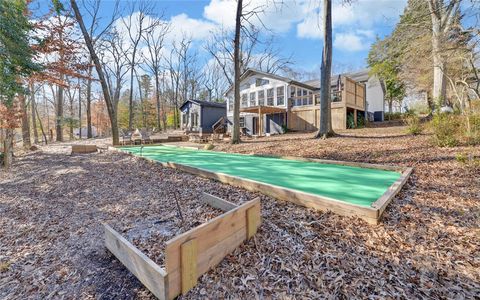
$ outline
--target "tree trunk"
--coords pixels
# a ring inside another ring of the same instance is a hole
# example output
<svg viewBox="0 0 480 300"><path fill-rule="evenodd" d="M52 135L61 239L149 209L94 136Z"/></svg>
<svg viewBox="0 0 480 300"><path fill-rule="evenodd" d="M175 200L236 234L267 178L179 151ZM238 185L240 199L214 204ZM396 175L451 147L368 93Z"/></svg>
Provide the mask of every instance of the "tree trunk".
<svg viewBox="0 0 480 300"><path fill-rule="evenodd" d="M391 99L390 98L388 102L389 114L389 120L391 120L393 111L393 100Z"/></svg>
<svg viewBox="0 0 480 300"><path fill-rule="evenodd" d="M132 63L130 75L130 82L129 101L129 131L132 131L133 127L133 120L134 116L133 105L133 92L134 74L134 63Z"/></svg>
<svg viewBox="0 0 480 300"><path fill-rule="evenodd" d="M37 144L39 143L37 126L36 117L36 108L35 91L35 87L33 82L31 82L30 85L31 96L30 100L31 104L31 110L32 128L34 136L34 143Z"/></svg>
<svg viewBox="0 0 480 300"><path fill-rule="evenodd" d="M73 98L70 90L69 95L69 108L70 112L69 129L69 136L70 140L73 140L74 138L74 122L73 124L74 116L73 99Z"/></svg>
<svg viewBox="0 0 480 300"><path fill-rule="evenodd" d="M46 136L43 126L42 121L38 112L36 105L35 106L35 113L39 120L39 123L43 138L44 138L45 144L48 144L47 136Z"/></svg>
<svg viewBox="0 0 480 300"><path fill-rule="evenodd" d="M64 89L62 86L58 86L57 100L56 111L56 140L60 142L64 142L63 135L63 111L64 93ZM63 74L60 79L63 81Z"/></svg>
<svg viewBox="0 0 480 300"><path fill-rule="evenodd" d="M89 138L89 139L93 137L92 130L91 108L91 93L92 79L89 79L88 78L86 94L87 92L86 103L87 123L87 138ZM92 61L90 58L90 62L89 73L88 71L89 78L91 78L92 74Z"/></svg>
<svg viewBox="0 0 480 300"><path fill-rule="evenodd" d="M5 135L4 146L4 155L3 160L4 168L8 170L11 167L13 159L13 146L14 130L11 128L6 128L5 131L6 137Z"/></svg>
<svg viewBox="0 0 480 300"><path fill-rule="evenodd" d="M242 0L238 0L237 4L236 19L235 33L234 46L234 93L233 122L233 128L231 144L236 144L240 143L240 126L239 128L240 117L240 63L241 65L240 58L241 24L242 10L243 7Z"/></svg>
<svg viewBox="0 0 480 300"><path fill-rule="evenodd" d="M81 92L81 84L80 79L78 80L79 92L78 100L79 106L79 138L82 139L82 114Z"/></svg>
<svg viewBox="0 0 480 300"><path fill-rule="evenodd" d="M320 138L324 139L333 134L333 130L331 128L330 97L331 74L332 54L332 27L331 0L324 0L324 7L323 9L324 13L323 17L324 37L324 43L322 57L321 69L320 112L320 123L319 130L316 135L316 138Z"/></svg>
<svg viewBox="0 0 480 300"><path fill-rule="evenodd" d="M446 84L444 71L445 65L443 57L441 51L441 31L439 21L436 20L436 18L432 18L433 25L432 28L432 35L433 75L433 98L436 103L441 106L445 105L446 97Z"/></svg>
<svg viewBox="0 0 480 300"><path fill-rule="evenodd" d="M94 62L97 73L101 84L102 90L110 119L112 134L112 138L114 146L119 144L119 133L118 128L116 108L111 98L108 87L102 67L102 66L93 46L93 43L88 33L81 15L75 0L70 0L71 6L75 14L75 17L81 29L83 36L91 57Z"/></svg>
<svg viewBox="0 0 480 300"><path fill-rule="evenodd" d="M156 122L157 130L160 131L161 126L160 115L161 107L159 89L159 77L158 72L155 72L155 81L156 107L156 114L157 112L156 118Z"/></svg>
<svg viewBox="0 0 480 300"><path fill-rule="evenodd" d="M22 133L23 147L28 150L31 146L30 131L30 127L28 111L28 107L26 102L26 98L24 94L19 94L20 103L22 108Z"/></svg>

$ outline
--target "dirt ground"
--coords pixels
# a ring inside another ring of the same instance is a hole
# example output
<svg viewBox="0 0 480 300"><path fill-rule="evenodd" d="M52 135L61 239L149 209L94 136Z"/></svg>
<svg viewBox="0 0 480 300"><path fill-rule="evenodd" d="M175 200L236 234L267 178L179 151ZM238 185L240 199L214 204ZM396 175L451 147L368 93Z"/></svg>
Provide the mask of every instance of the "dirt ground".
<svg viewBox="0 0 480 300"><path fill-rule="evenodd" d="M261 196L263 223L255 238L238 248L215 268L200 278L199 283L184 299L214 298L263 298L306 299L333 298L474 299L480 295L480 169L477 165L459 162L455 156L465 153L480 157L480 147L437 148L430 145L430 135L406 136L402 127L388 127L345 131L340 136L324 141L313 140L311 134L294 134L247 140L240 145L218 144L214 150L248 153L278 154L375 163L414 167L414 172L404 188L388 207L381 224L372 226L359 219L311 210L177 171L122 154L106 152L96 154L69 156L69 146L55 144L17 158L11 173L0 173L0 299L30 298L35 299L59 298L78 299L149 299L154 297L103 247L101 221L106 222L117 228L130 224L147 223L177 217L171 194L176 191L190 203L204 191L239 203Z"/></svg>

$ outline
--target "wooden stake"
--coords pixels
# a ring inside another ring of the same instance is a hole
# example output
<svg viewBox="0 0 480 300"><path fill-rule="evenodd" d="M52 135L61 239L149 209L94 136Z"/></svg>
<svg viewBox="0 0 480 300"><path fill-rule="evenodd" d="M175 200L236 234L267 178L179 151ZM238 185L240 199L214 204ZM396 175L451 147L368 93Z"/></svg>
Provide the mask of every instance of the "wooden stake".
<svg viewBox="0 0 480 300"><path fill-rule="evenodd" d="M186 242L181 245L181 278L182 294L185 294L197 284L197 239L193 239Z"/></svg>

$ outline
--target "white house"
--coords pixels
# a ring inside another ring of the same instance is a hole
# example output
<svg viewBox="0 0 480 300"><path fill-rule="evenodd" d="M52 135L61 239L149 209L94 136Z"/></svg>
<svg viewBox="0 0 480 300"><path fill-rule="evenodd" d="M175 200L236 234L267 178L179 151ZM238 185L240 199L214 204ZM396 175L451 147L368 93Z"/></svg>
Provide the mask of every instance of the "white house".
<svg viewBox="0 0 480 300"><path fill-rule="evenodd" d="M241 77L240 94L241 99L240 108L241 113L240 126L244 134L255 135L282 133L286 128L299 131L312 131L318 129L320 116L319 111L319 101L320 81L316 80L301 82L288 78L248 68ZM332 125L334 129L347 129L347 120L353 120L356 125L359 118L365 118L367 110L373 115L378 115L377 120L383 120L383 95L380 83L376 84L375 80L368 78L368 72L345 74L332 77L332 101L331 105L332 113ZM230 131L233 118L233 86L226 91L227 111ZM358 81L353 78L364 81Z"/></svg>

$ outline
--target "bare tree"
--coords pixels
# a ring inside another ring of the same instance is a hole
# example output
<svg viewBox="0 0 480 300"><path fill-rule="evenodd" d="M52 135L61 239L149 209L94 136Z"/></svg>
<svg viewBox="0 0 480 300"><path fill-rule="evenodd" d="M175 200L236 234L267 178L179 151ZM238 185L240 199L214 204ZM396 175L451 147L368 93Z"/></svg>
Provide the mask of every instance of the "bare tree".
<svg viewBox="0 0 480 300"><path fill-rule="evenodd" d="M332 5L331 0L324 0L323 13L324 42L322 55L320 88L321 86L320 95L320 123L319 130L316 135L316 138L320 138L324 139L333 133L331 122L330 94L331 76L332 54Z"/></svg>
<svg viewBox="0 0 480 300"><path fill-rule="evenodd" d="M99 77L100 82L102 89L103 94L110 120L112 130L112 134L113 144L115 145L119 144L119 139L117 117L117 112L115 104L111 96L106 78L100 60L97 55L92 38L84 24L83 18L80 12L75 0L70 0L71 5L75 15L75 17L79 25L86 44L90 53L90 55L95 65L96 70ZM116 11L114 11L114 16L116 15Z"/></svg>
<svg viewBox="0 0 480 300"><path fill-rule="evenodd" d="M116 13L118 10L119 1L117 0L114 7L114 13L112 17L108 23L102 28L99 27L99 23L102 19L99 15L101 0L86 1L84 0L82 1L84 9L90 17L91 21L90 25L88 27L88 31L89 35L92 39L93 47L95 48L97 42L105 33L109 31L113 23L116 19ZM86 103L87 125L87 138L92 138L92 121L91 110L92 96L93 68L94 66L92 56L89 57L88 77L86 89ZM81 111L81 108L79 108L79 115Z"/></svg>
<svg viewBox="0 0 480 300"><path fill-rule="evenodd" d="M147 48L147 54L143 55L146 68L153 74L155 85L156 113L156 124L158 131L161 127L161 114L165 114L165 103L161 99L160 95L161 91L160 86L160 80L162 68L162 63L164 44L165 37L169 30L168 22L159 22L153 27L145 33L144 38ZM163 129L166 130L166 121L163 124Z"/></svg>
<svg viewBox="0 0 480 300"><path fill-rule="evenodd" d="M146 22L148 17L152 14L154 7L151 3L144 1L135 2L135 1L130 4L130 13L127 18L122 18L122 21L126 28L130 44L129 54L130 74L129 108L129 130L132 130L134 113L133 104L133 87L134 83L135 69L138 63L137 56L138 47L145 34L154 28L159 21L154 20L149 22ZM138 12L137 9L137 3L138 5Z"/></svg>

